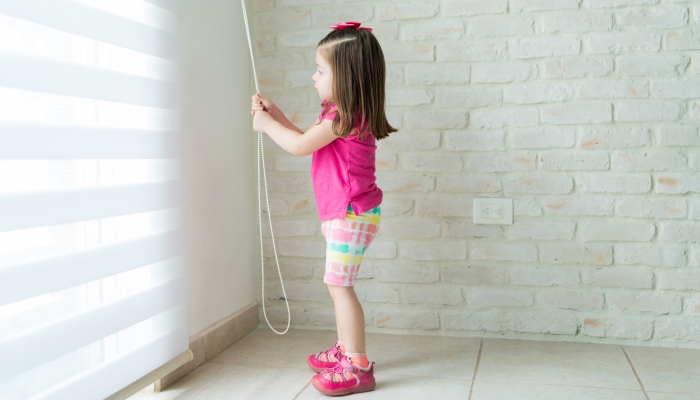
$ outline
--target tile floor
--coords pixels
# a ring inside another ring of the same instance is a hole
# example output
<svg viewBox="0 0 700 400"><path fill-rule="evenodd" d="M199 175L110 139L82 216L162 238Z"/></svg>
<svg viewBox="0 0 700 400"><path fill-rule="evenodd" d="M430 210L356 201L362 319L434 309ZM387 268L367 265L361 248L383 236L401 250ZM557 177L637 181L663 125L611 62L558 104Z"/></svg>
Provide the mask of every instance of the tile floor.
<svg viewBox="0 0 700 400"><path fill-rule="evenodd" d="M367 354L375 363L375 377L377 384L375 391L350 396L357 399L416 399L513 400L517 399L616 400L700 400L700 350L658 348L562 342L396 335L367 333ZM213 359L199 367L162 392L154 394L152 386L132 396L131 400L210 399L262 399L285 400L329 398L317 392L310 383L313 373L306 364L306 358L312 353L330 347L336 339L335 331L292 330L282 336L261 328L248 335Z"/></svg>

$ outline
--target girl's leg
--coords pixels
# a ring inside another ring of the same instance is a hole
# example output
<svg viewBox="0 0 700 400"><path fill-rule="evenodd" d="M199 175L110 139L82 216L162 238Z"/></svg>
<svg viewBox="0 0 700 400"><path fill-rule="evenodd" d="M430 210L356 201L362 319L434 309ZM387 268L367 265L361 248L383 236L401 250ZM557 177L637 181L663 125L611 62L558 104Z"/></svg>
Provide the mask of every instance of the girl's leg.
<svg viewBox="0 0 700 400"><path fill-rule="evenodd" d="M365 323L363 310L354 290L353 286L340 286L328 285L329 291L333 299L339 335L342 333L342 338L346 351L350 353L365 353Z"/></svg>

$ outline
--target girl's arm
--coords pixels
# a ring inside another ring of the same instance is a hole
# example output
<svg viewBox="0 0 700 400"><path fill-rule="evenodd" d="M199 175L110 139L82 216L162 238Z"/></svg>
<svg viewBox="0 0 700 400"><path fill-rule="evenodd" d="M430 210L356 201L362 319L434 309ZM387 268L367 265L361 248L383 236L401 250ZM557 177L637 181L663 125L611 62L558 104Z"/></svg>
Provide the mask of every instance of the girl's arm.
<svg viewBox="0 0 700 400"><path fill-rule="evenodd" d="M268 112L273 119L281 123L285 127L303 134L303 131L288 120L286 116L276 105L272 100L257 93L252 96L253 101L251 114L255 115L254 114L255 111L264 111Z"/></svg>
<svg viewBox="0 0 700 400"><path fill-rule="evenodd" d="M333 132L332 127L333 121L325 119L318 125L313 125L304 132L286 127L281 123L273 119L270 114L264 111L255 111L253 124L254 130L264 132L268 134L272 140L285 150L292 154L300 156L305 156L313 153L338 138Z"/></svg>

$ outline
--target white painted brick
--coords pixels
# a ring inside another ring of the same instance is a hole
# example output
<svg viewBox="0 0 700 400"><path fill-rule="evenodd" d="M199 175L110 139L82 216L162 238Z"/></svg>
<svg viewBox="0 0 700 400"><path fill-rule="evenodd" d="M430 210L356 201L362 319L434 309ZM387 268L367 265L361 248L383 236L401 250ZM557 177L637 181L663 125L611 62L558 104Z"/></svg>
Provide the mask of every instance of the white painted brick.
<svg viewBox="0 0 700 400"><path fill-rule="evenodd" d="M266 35L260 34L262 35L257 35L256 44L257 42L257 47L260 52L273 52L277 50L276 45L275 39L274 35Z"/></svg>
<svg viewBox="0 0 700 400"><path fill-rule="evenodd" d="M476 224L466 221L453 220L451 221L444 222L444 236L452 238L485 238L498 239L504 237L503 229L497 225L492 225Z"/></svg>
<svg viewBox="0 0 700 400"><path fill-rule="evenodd" d="M472 217L471 207L468 207L472 200L461 196L459 197L452 197L442 194L440 196L432 197L423 197L416 200L416 215L424 217Z"/></svg>
<svg viewBox="0 0 700 400"><path fill-rule="evenodd" d="M290 71L286 73L287 77L284 82L284 86L288 88L313 88L314 81L310 78L313 76L314 72L310 70L305 70L303 71ZM316 114L316 118L319 116Z"/></svg>
<svg viewBox="0 0 700 400"><path fill-rule="evenodd" d="M514 200L514 216L517 218L522 216L527 217L538 217L543 215L542 209L536 202L534 197L523 197Z"/></svg>
<svg viewBox="0 0 700 400"><path fill-rule="evenodd" d="M499 284L503 284L507 282L506 269L502 267L490 266L479 266L472 265L468 266L462 266L446 267L443 272L444 282L476 285Z"/></svg>
<svg viewBox="0 0 700 400"><path fill-rule="evenodd" d="M642 340L650 340L653 332L653 323L649 321L620 318L585 318L581 330L582 335L597 337L605 337L625 339Z"/></svg>
<svg viewBox="0 0 700 400"><path fill-rule="evenodd" d="M576 223L572 221L516 221L508 229L508 238L511 240L531 239L538 240L573 240Z"/></svg>
<svg viewBox="0 0 700 400"><path fill-rule="evenodd" d="M311 220L294 220L292 221L277 221L273 223L273 229L276 237L288 237L311 236L315 236L317 232L318 222ZM266 236L269 236L269 228L263 231Z"/></svg>
<svg viewBox="0 0 700 400"><path fill-rule="evenodd" d="M541 261L548 264L571 264L594 265L608 265L612 264L613 255L612 254L612 246L600 245L560 244L540 244Z"/></svg>
<svg viewBox="0 0 700 400"><path fill-rule="evenodd" d="M311 165L311 156L307 156L303 157L288 155L277 155L275 158L275 166L278 171L310 171Z"/></svg>
<svg viewBox="0 0 700 400"><path fill-rule="evenodd" d="M663 242L686 243L700 243L700 224L693 222L662 221L660 227L659 239Z"/></svg>
<svg viewBox="0 0 700 400"><path fill-rule="evenodd" d="M387 153L381 152L383 153L376 154L375 164L378 171L392 171L396 169L397 161L398 157L394 154Z"/></svg>
<svg viewBox="0 0 700 400"><path fill-rule="evenodd" d="M662 267L682 267L686 265L686 252L685 247L665 245L662 247L654 247L647 244L643 245L629 244L620 244L615 246L615 263L622 265L644 265Z"/></svg>
<svg viewBox="0 0 700 400"><path fill-rule="evenodd" d="M382 48L386 63L412 62L417 61L434 61L434 45L430 44L390 44L382 46Z"/></svg>
<svg viewBox="0 0 700 400"><path fill-rule="evenodd" d="M411 19L416 19L433 17L437 14L438 8L438 4L433 2L411 1L413 2L385 4L379 4L376 6L378 16L381 21Z"/></svg>
<svg viewBox="0 0 700 400"><path fill-rule="evenodd" d="M606 297L611 309L614 310L629 313L649 313L662 315L677 314L681 312L682 308L682 303L680 297L674 295L652 294L654 295L619 293L609 293Z"/></svg>
<svg viewBox="0 0 700 400"><path fill-rule="evenodd" d="M450 89L442 89L438 91L437 98L438 104L443 108L466 108L468 109L480 107L497 106L501 104L502 100L501 90L497 88L490 88L478 86Z"/></svg>
<svg viewBox="0 0 700 400"><path fill-rule="evenodd" d="M287 202L281 199L269 199L271 215L274 216L288 215L288 207ZM263 213L267 213L267 205L261 202L261 208Z"/></svg>
<svg viewBox="0 0 700 400"><path fill-rule="evenodd" d="M413 263L402 261L400 262L378 262L374 264L377 274L377 280L384 282L419 283L433 283L438 281L440 272L438 265L419 263Z"/></svg>
<svg viewBox="0 0 700 400"><path fill-rule="evenodd" d="M636 152L615 152L611 154L612 166L612 170L625 171L682 171L687 169L687 159L683 152L675 150L661 150L657 151L646 151L642 153Z"/></svg>
<svg viewBox="0 0 700 400"><path fill-rule="evenodd" d="M659 320L657 324L657 336L662 339L670 339L695 341L700 340L700 325L694 320L688 320L686 317L681 319L667 320Z"/></svg>
<svg viewBox="0 0 700 400"><path fill-rule="evenodd" d="M267 177L268 179L268 187L270 191L289 192L304 192L308 190L310 184L307 176L284 176L272 175Z"/></svg>
<svg viewBox="0 0 700 400"><path fill-rule="evenodd" d="M447 65L442 63L439 65L432 65L410 64L406 66L405 73L405 79L407 84L412 85L446 85L465 84L469 82L470 78L470 70L469 65L457 64L459 65Z"/></svg>
<svg viewBox="0 0 700 400"><path fill-rule="evenodd" d="M315 199L311 198L305 198L298 200L291 203L291 214L303 214L316 213L317 209Z"/></svg>
<svg viewBox="0 0 700 400"><path fill-rule="evenodd" d="M446 172L459 172L462 168L462 161L459 155L427 154L407 154L402 157L402 166L404 170L411 171L423 171Z"/></svg>
<svg viewBox="0 0 700 400"><path fill-rule="evenodd" d="M501 189L501 184L500 179L492 174L445 174L439 177L437 186L439 191L444 192L473 193L498 193Z"/></svg>
<svg viewBox="0 0 700 400"><path fill-rule="evenodd" d="M468 314L464 312L444 312L442 315L442 328L447 330L470 331L486 331L499 332L503 330L503 327L500 321L500 316L497 314Z"/></svg>
<svg viewBox="0 0 700 400"><path fill-rule="evenodd" d="M380 43L393 42L398 40L399 34L399 23L384 22L378 25L372 24L373 34L377 39Z"/></svg>
<svg viewBox="0 0 700 400"><path fill-rule="evenodd" d="M566 103L568 104L546 106L541 109L541 117L543 123L559 125L557 124L603 123L612 122L612 108L611 104L603 103Z"/></svg>
<svg viewBox="0 0 700 400"><path fill-rule="evenodd" d="M693 315L700 315L700 296L693 296L686 298L684 302L684 307L685 313Z"/></svg>
<svg viewBox="0 0 700 400"><path fill-rule="evenodd" d="M307 259L301 260L291 257L280 257L280 270L284 269L282 273L285 279L291 279L310 278L316 265L319 264L323 267L324 261L310 261ZM274 257L265 258L265 270L266 280L279 281L279 272Z"/></svg>
<svg viewBox="0 0 700 400"><path fill-rule="evenodd" d="M470 40L466 41L438 43L436 51L437 55L437 61L442 62L463 62L486 61L495 61L505 59L507 45L505 41L483 40Z"/></svg>
<svg viewBox="0 0 700 400"><path fill-rule="evenodd" d="M542 286L567 286L572 287L579 286L580 282L578 271L570 268L556 267L519 266L510 270L510 282L515 285Z"/></svg>
<svg viewBox="0 0 700 400"><path fill-rule="evenodd" d="M333 301L325 285L319 285L315 283L311 284L296 282L289 282L285 284L285 290L288 300L322 302ZM278 288L277 293L278 298L282 298L282 290Z"/></svg>
<svg viewBox="0 0 700 400"><path fill-rule="evenodd" d="M686 54L671 54L651 55L624 55L616 57L616 62L618 75L625 76L645 76L668 75L675 75L682 74L686 69L691 59Z"/></svg>
<svg viewBox="0 0 700 400"><path fill-rule="evenodd" d="M406 113L406 118L409 128L414 129L457 129L467 127L468 115L466 111L412 111Z"/></svg>
<svg viewBox="0 0 700 400"><path fill-rule="evenodd" d="M649 96L649 90L648 83L643 81L639 81L621 80L617 79L615 80L595 80L579 83L577 87L578 98L583 99L602 99L625 98L641 98Z"/></svg>
<svg viewBox="0 0 700 400"><path fill-rule="evenodd" d="M331 4L333 0L280 0L279 5L284 6L293 6L291 7L299 6L320 5L327 4Z"/></svg>
<svg viewBox="0 0 700 400"><path fill-rule="evenodd" d="M537 249L535 245L529 244L517 244L495 243L471 243L470 248L470 259L475 260L489 260L508 261L531 262L537 261Z"/></svg>
<svg viewBox="0 0 700 400"><path fill-rule="evenodd" d="M389 216L407 216L412 214L413 208L414 200L410 198L404 198L384 197L383 201L381 205L381 213L382 217Z"/></svg>
<svg viewBox="0 0 700 400"><path fill-rule="evenodd" d="M437 149L440 145L440 133L436 131L427 131L423 130L416 132L406 131L402 130L400 134L392 134L389 138L377 142L378 152L385 151L423 150L430 150Z"/></svg>
<svg viewBox="0 0 700 400"><path fill-rule="evenodd" d="M510 136L510 144L513 149L524 149L528 148L537 149L560 148L569 148L574 146L576 142L576 130L573 128L530 128L528 129L520 129L511 131Z"/></svg>
<svg viewBox="0 0 700 400"><path fill-rule="evenodd" d="M504 179L504 189L507 194L514 193L527 193L550 194L566 194L571 192L573 188L573 181L571 177L559 175L541 174L531 173L529 174L515 174Z"/></svg>
<svg viewBox="0 0 700 400"><path fill-rule="evenodd" d="M402 291L406 303L413 304L436 305L446 305L453 306L465 302L460 288L432 287L422 286L411 286L405 287Z"/></svg>
<svg viewBox="0 0 700 400"><path fill-rule="evenodd" d="M661 37L658 33L642 32L619 32L615 33L595 33L588 36L585 45L588 53L595 54L605 53L609 54L613 53L630 52L652 52L659 51L661 46Z"/></svg>
<svg viewBox="0 0 700 400"><path fill-rule="evenodd" d="M535 315L518 315L511 318L508 324L508 329L515 332L528 333L536 333L562 335L576 335L578 328L578 322L575 317L563 316Z"/></svg>
<svg viewBox="0 0 700 400"><path fill-rule="evenodd" d="M301 240L291 239L285 239L281 240L276 240L276 246L279 254L283 256L314 257L325 257L325 244L323 241L308 239ZM266 246L271 250L271 246ZM269 254L271 257L273 254Z"/></svg>
<svg viewBox="0 0 700 400"><path fill-rule="evenodd" d="M259 84L261 91L265 92L275 90L279 90L283 88L284 81L282 73L260 73L258 77Z"/></svg>
<svg viewBox="0 0 700 400"><path fill-rule="evenodd" d="M578 8L580 0L511 0L511 11L513 12L554 10L569 9L574 9Z"/></svg>
<svg viewBox="0 0 700 400"><path fill-rule="evenodd" d="M651 177L648 175L629 175L631 174L619 175L587 174L580 174L577 179L577 185L584 193L648 193L651 189Z"/></svg>
<svg viewBox="0 0 700 400"><path fill-rule="evenodd" d="M401 38L406 41L432 40L447 39L458 39L462 37L464 30L464 24L460 21L452 21L448 20L443 22L436 22L417 24L407 24L401 27Z"/></svg>
<svg viewBox="0 0 700 400"><path fill-rule="evenodd" d="M310 11L300 11L284 10L282 11L262 12L256 14L256 21L255 25L256 29L277 29L281 27L288 28L309 26L311 23Z"/></svg>
<svg viewBox="0 0 700 400"><path fill-rule="evenodd" d="M493 14L506 13L508 6L507 0L445 0L442 5L442 15L447 17L468 16L483 14Z"/></svg>
<svg viewBox="0 0 700 400"><path fill-rule="evenodd" d="M469 305L480 307L526 307L533 304L533 297L531 292L527 290L501 289L477 288L471 288L467 294L467 301Z"/></svg>
<svg viewBox="0 0 700 400"><path fill-rule="evenodd" d="M536 153L523 153L507 152L505 153L473 153L469 155L465 162L465 171L490 172L521 171L528 171L536 169Z"/></svg>
<svg viewBox="0 0 700 400"><path fill-rule="evenodd" d="M667 79L655 81L652 82L652 97L666 99L677 99L675 98L683 99L700 97L700 78L696 78L694 79Z"/></svg>
<svg viewBox="0 0 700 400"><path fill-rule="evenodd" d="M365 253L365 259L392 259L396 258L397 252L397 248L396 243L391 241L373 240L369 247L367 249Z"/></svg>
<svg viewBox="0 0 700 400"><path fill-rule="evenodd" d="M700 50L700 29L694 28L696 29L685 30L681 30L673 32L667 32L664 36L664 42L666 50Z"/></svg>
<svg viewBox="0 0 700 400"><path fill-rule="evenodd" d="M700 177L695 174L694 175L678 174L674 174L664 173L666 174L661 174L655 178L655 190L657 193L672 194L684 194L690 192L700 192Z"/></svg>
<svg viewBox="0 0 700 400"><path fill-rule="evenodd" d="M330 25L335 24L341 21L369 21L373 16L373 7L370 5L362 5L344 6L334 5L330 7L312 7L312 17L314 25Z"/></svg>
<svg viewBox="0 0 700 400"><path fill-rule="evenodd" d="M562 14L544 14L541 21L542 32L549 33L563 33L580 32L607 31L611 30L613 26L613 16L611 13L597 12L579 12Z"/></svg>
<svg viewBox="0 0 700 400"><path fill-rule="evenodd" d="M274 101L279 108L281 109L298 108L302 107L309 106L309 99L307 93L276 93L274 96Z"/></svg>
<svg viewBox="0 0 700 400"><path fill-rule="evenodd" d="M541 153L539 162L541 170L560 171L568 170L573 171L605 170L609 169L609 162L607 153L597 152L564 152L558 153Z"/></svg>
<svg viewBox="0 0 700 400"><path fill-rule="evenodd" d="M501 151L505 150L505 132L501 131L485 131L481 132L461 131L447 131L444 136L445 146L448 150L462 151L466 150L473 151Z"/></svg>
<svg viewBox="0 0 700 400"><path fill-rule="evenodd" d="M411 260L422 261L449 260L466 260L466 246L464 242L450 242L445 240L437 242L409 242L405 241L400 243L400 254L405 257Z"/></svg>
<svg viewBox="0 0 700 400"><path fill-rule="evenodd" d="M617 215L626 217L643 218L659 218L664 219L687 218L688 214L687 204L683 201L665 200L653 200L629 198L619 199L617 206Z"/></svg>
<svg viewBox="0 0 700 400"><path fill-rule="evenodd" d="M581 48L581 43L580 38L576 36L572 37L561 36L561 37L522 38L513 41L512 46L513 54L516 59L524 59L561 56L570 55L579 55Z"/></svg>
<svg viewBox="0 0 700 400"><path fill-rule="evenodd" d="M646 122L671 121L679 119L682 114L683 109L679 104L668 102L655 102L647 101L645 102L621 102L615 104L615 119L619 122Z"/></svg>
<svg viewBox="0 0 700 400"><path fill-rule="evenodd" d="M664 290L691 291L697 292L700 288L700 271L693 269L694 270L682 269L669 269L659 271L656 273L658 281L658 285L659 289Z"/></svg>
<svg viewBox="0 0 700 400"><path fill-rule="evenodd" d="M517 108L481 109L476 109L471 112L472 118L472 127L479 129L485 129L509 127L516 127L537 126L539 119L539 111L535 108L531 108L519 107Z"/></svg>
<svg viewBox="0 0 700 400"><path fill-rule="evenodd" d="M416 329L429 331L439 329L439 319L437 313L428 311L420 312L385 311L384 312L376 312L376 323L378 328L411 329Z"/></svg>
<svg viewBox="0 0 700 400"><path fill-rule="evenodd" d="M657 4L660 0L583 0L583 6L591 8L614 7L621 7L639 5L646 5Z"/></svg>
<svg viewBox="0 0 700 400"><path fill-rule="evenodd" d="M688 19L688 9L679 7L654 7L650 8L628 9L617 13L616 20L619 25L624 26L631 26L642 29L678 28L687 25Z"/></svg>
<svg viewBox="0 0 700 400"><path fill-rule="evenodd" d="M390 174L380 174L377 178L377 184L384 192L424 192L431 191L434 187L434 177L421 174L406 174L392 173Z"/></svg>
<svg viewBox="0 0 700 400"><path fill-rule="evenodd" d="M433 94L429 91L421 89L410 89L396 88L388 87L386 93L386 106L417 106L432 103L433 98Z"/></svg>
<svg viewBox="0 0 700 400"><path fill-rule="evenodd" d="M613 267L608 267L582 270L584 284L602 287L637 289L651 289L654 285L654 274L646 268L642 267L624 267L617 266Z"/></svg>
<svg viewBox="0 0 700 400"><path fill-rule="evenodd" d="M497 37L510 36L531 35L534 31L533 27L534 23L534 19L530 17L505 17L499 16L497 17L487 17L470 19L467 30L469 35L475 37Z"/></svg>
<svg viewBox="0 0 700 400"><path fill-rule="evenodd" d="M559 78L570 78L597 77L609 75L613 70L613 60L605 58L579 58L547 60L543 64L542 73L543 77L548 79Z"/></svg>
<svg viewBox="0 0 700 400"><path fill-rule="evenodd" d="M657 230L653 223L620 221L610 222L587 221L581 224L581 232L582 240L586 242L591 241L642 241L646 242L651 240Z"/></svg>
<svg viewBox="0 0 700 400"><path fill-rule="evenodd" d="M491 63L487 64L476 64L472 66L472 81L475 83L497 83L520 82L533 79L537 76L538 70L536 64L524 63Z"/></svg>
<svg viewBox="0 0 700 400"><path fill-rule="evenodd" d="M286 47L316 47L320 41L325 37L328 31L324 29L325 30L307 30L290 32L279 35L279 45Z"/></svg>
<svg viewBox="0 0 700 400"><path fill-rule="evenodd" d="M598 149L648 147L652 145L648 128L628 128L614 127L592 128L585 127L581 129L581 139L580 148L589 149Z"/></svg>
<svg viewBox="0 0 700 400"><path fill-rule="evenodd" d="M408 219L404 218L386 218L381 221L380 229L383 233L395 238L434 238L440 236L441 228L440 223L432 219L418 219L412 218Z"/></svg>
<svg viewBox="0 0 700 400"><path fill-rule="evenodd" d="M611 198L588 197L544 197L540 199L547 214L555 215L569 215L592 216L612 216L614 213L614 200Z"/></svg>
<svg viewBox="0 0 700 400"><path fill-rule="evenodd" d="M508 103L521 104L548 103L561 102L572 98L574 91L570 84L550 83L533 83L528 85L511 86L504 89L504 101Z"/></svg>
<svg viewBox="0 0 700 400"><path fill-rule="evenodd" d="M355 290L359 301L363 302L378 303L391 303L395 304L400 303L400 298L399 291L385 285L375 285L377 284L371 286L361 285L356 286Z"/></svg>
<svg viewBox="0 0 700 400"><path fill-rule="evenodd" d="M386 72L386 85L390 86L393 85L402 85L404 82L404 72L403 67L394 65L388 65Z"/></svg>
<svg viewBox="0 0 700 400"><path fill-rule="evenodd" d="M538 294L537 299L539 303L549 307L568 310L588 312L602 309L604 305L604 298L602 294L594 292L587 288L582 292L574 291L566 291L544 290Z"/></svg>

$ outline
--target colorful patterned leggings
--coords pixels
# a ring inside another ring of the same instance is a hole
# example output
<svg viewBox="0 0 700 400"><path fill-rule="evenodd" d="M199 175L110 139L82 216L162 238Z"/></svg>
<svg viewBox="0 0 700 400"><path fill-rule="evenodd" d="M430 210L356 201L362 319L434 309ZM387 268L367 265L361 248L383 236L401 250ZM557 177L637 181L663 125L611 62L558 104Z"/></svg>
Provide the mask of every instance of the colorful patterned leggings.
<svg viewBox="0 0 700 400"><path fill-rule="evenodd" d="M353 286L366 250L378 231L381 213L379 206L356 216L349 205L345 219L335 219L322 222L322 232L327 241L326 252L326 260L324 282L335 286Z"/></svg>

